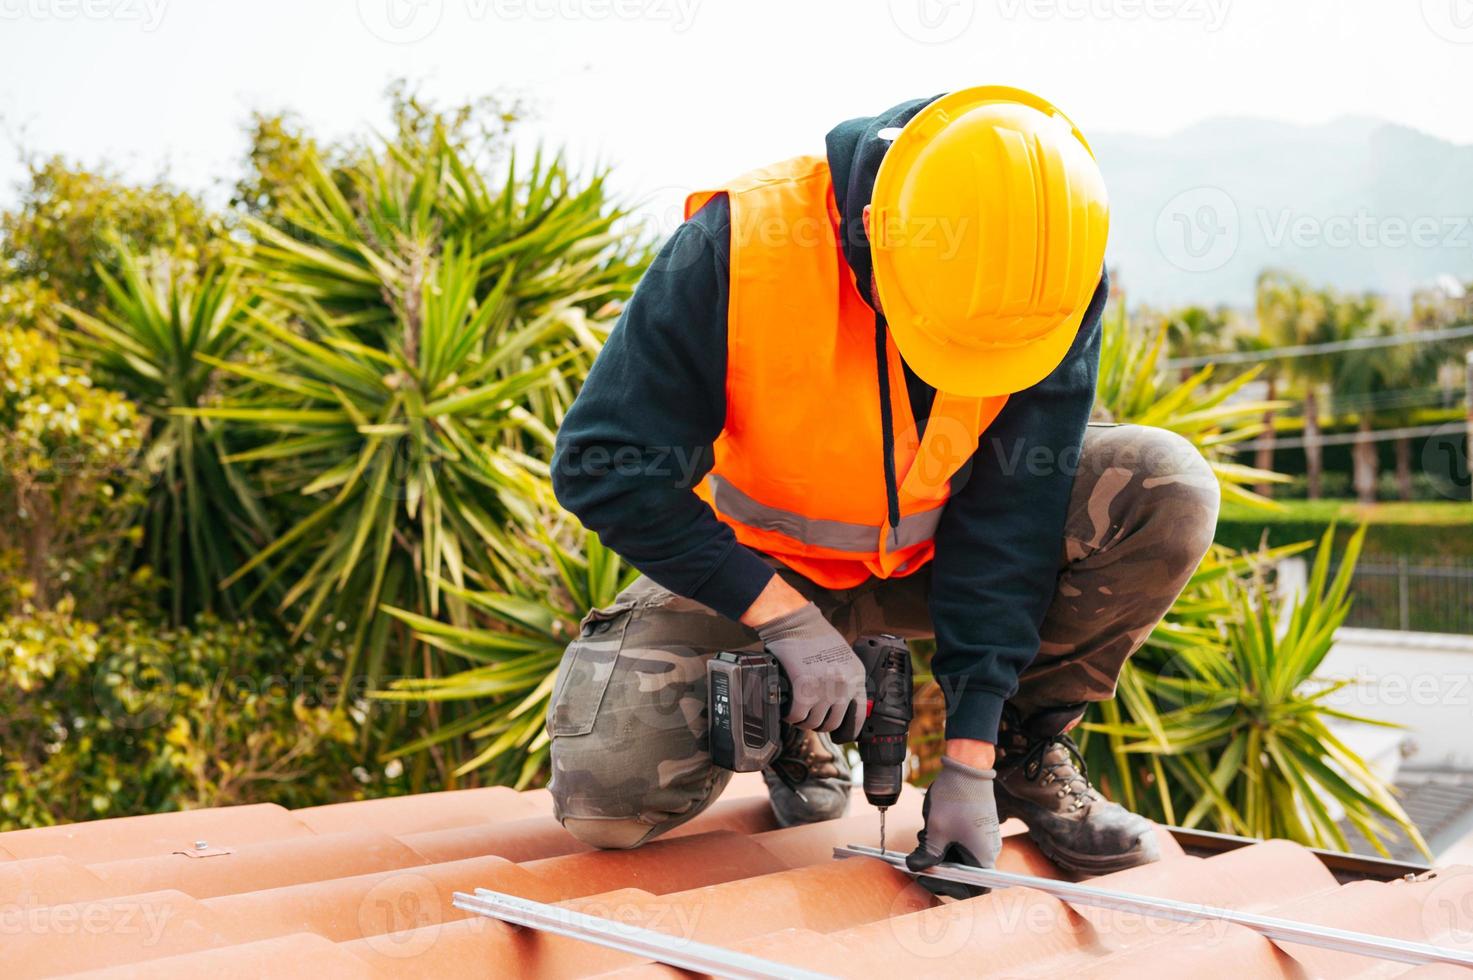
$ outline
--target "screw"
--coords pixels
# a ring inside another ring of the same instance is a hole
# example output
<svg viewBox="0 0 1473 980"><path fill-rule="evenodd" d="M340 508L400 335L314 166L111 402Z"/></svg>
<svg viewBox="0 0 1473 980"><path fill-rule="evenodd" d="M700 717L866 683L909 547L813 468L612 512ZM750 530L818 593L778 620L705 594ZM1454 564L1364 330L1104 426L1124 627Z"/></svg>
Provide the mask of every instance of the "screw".
<svg viewBox="0 0 1473 980"><path fill-rule="evenodd" d="M208 848L208 842L205 840L196 840L193 847L197 850L204 850Z"/></svg>

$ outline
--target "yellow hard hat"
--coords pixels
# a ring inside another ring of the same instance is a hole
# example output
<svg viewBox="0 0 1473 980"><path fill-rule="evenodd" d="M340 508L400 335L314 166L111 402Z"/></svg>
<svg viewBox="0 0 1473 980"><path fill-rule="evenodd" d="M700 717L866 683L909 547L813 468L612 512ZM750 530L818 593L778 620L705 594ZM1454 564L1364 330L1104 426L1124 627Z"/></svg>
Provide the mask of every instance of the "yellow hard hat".
<svg viewBox="0 0 1473 980"><path fill-rule="evenodd" d="M1019 89L988 85L954 92L926 106L896 135L879 168L871 201L869 238L880 305L901 355L922 380L940 390L964 396L1002 395L1032 387L1058 366L1070 347L1100 278L1108 229L1108 202L1103 180L1088 143L1071 121L1047 101Z"/></svg>

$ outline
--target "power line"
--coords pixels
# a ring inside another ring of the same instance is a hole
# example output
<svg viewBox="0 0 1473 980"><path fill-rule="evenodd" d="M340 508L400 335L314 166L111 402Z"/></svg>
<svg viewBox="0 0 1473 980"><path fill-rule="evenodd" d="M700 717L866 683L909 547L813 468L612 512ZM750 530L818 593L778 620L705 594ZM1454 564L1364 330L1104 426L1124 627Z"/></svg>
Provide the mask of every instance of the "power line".
<svg viewBox="0 0 1473 980"><path fill-rule="evenodd" d="M1322 446L1352 444L1363 441L1378 442L1404 438L1412 438L1446 432L1454 432L1459 440L1463 439L1463 424L1454 422L1371 431L1367 433L1356 432L1323 434L1318 437L1317 444ZM1260 438L1252 441L1234 444L1227 449L1233 452L1240 452L1262 448L1289 449L1306 447L1306 438L1301 437L1276 437L1272 439Z"/></svg>
<svg viewBox="0 0 1473 980"><path fill-rule="evenodd" d="M1405 407L1437 406L1451 408L1455 407L1462 402L1462 391L1438 387L1387 390L1362 394L1342 394L1331 391L1330 403L1335 411Z"/></svg>
<svg viewBox="0 0 1473 980"><path fill-rule="evenodd" d="M1431 330L1386 337L1366 337L1315 344L1293 345L1254 351L1236 351L1169 359L1164 364L1168 369L1195 368L1218 364L1242 364L1375 348L1473 338L1473 325Z"/></svg>

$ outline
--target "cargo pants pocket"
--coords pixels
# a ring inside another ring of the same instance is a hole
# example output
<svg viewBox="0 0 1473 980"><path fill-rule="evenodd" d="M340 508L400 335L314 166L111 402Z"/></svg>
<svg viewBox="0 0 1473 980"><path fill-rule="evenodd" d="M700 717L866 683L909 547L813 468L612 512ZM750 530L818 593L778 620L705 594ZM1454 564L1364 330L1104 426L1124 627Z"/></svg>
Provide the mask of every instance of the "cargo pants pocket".
<svg viewBox="0 0 1473 980"><path fill-rule="evenodd" d="M631 619L632 604L622 602L590 612L582 622L579 636L570 643L562 659L549 703L547 727L551 737L587 735L592 731L605 695Z"/></svg>

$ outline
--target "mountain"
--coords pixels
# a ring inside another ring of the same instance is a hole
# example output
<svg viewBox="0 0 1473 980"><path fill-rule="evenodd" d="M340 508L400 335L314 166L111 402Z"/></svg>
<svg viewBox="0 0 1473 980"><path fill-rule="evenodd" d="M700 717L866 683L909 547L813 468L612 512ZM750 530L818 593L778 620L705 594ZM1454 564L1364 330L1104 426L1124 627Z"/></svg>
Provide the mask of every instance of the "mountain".
<svg viewBox="0 0 1473 980"><path fill-rule="evenodd" d="M1163 138L1103 133L1090 138L1112 194L1112 230L1108 260L1131 302L1162 306L1190 303L1251 305L1255 276L1267 266L1286 268L1319 285L1382 292L1397 299L1449 272L1464 281L1473 278L1473 146L1457 145L1399 125L1363 117L1344 117L1316 127L1244 117L1210 119Z"/></svg>

